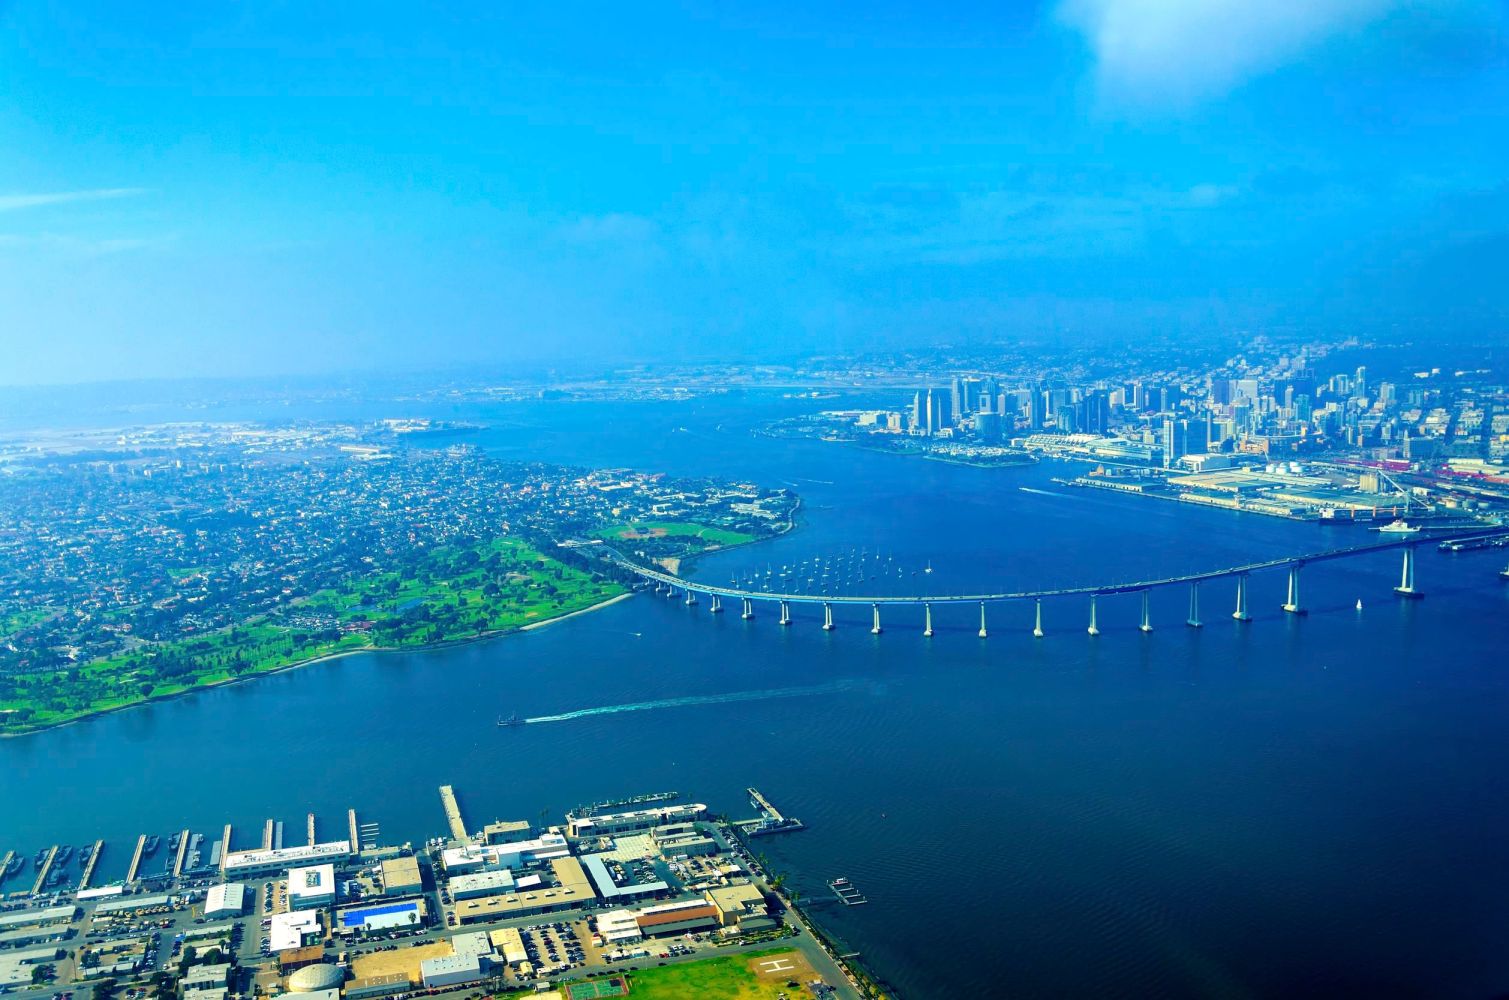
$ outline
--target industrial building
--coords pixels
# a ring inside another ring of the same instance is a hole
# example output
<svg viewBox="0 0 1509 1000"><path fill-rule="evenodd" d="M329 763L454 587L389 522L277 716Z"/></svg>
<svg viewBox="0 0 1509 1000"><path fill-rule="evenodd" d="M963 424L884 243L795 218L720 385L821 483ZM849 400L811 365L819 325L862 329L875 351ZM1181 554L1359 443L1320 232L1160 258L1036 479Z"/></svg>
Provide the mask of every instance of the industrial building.
<svg viewBox="0 0 1509 1000"><path fill-rule="evenodd" d="M605 942L612 943L640 940L643 936L637 920L637 915L632 911L624 909L599 914L595 919L596 932Z"/></svg>
<svg viewBox="0 0 1509 1000"><path fill-rule="evenodd" d="M651 838L660 854L667 859L674 858L712 855L719 851L719 843L692 823L686 823L656 827L651 832Z"/></svg>
<svg viewBox="0 0 1509 1000"><path fill-rule="evenodd" d="M424 899L410 899L396 902L387 902L349 907L337 911L335 918L335 929L339 932L349 934L362 934L379 933L387 931L424 928L428 921L428 909Z"/></svg>
<svg viewBox="0 0 1509 1000"><path fill-rule="evenodd" d="M308 944L311 937L319 939L322 935L318 912L314 910L302 910L272 915L267 934L270 951L277 952L301 948Z"/></svg>
<svg viewBox="0 0 1509 1000"><path fill-rule="evenodd" d="M581 862L587 873L597 894L607 903L620 902L636 898L656 895L669 889L669 885L663 881L644 883L618 884L606 866L605 855L594 854L581 857Z"/></svg>
<svg viewBox="0 0 1509 1000"><path fill-rule="evenodd" d="M333 864L320 865L289 870L287 878L288 904L290 909L317 909L333 906L336 899L335 873Z"/></svg>
<svg viewBox="0 0 1509 1000"><path fill-rule="evenodd" d="M483 829L483 840L485 844L494 845L505 843L510 841L527 839L532 836L534 829L532 824L527 821L503 821L499 820L485 825Z"/></svg>
<svg viewBox="0 0 1509 1000"><path fill-rule="evenodd" d="M457 902L453 911L459 923L465 925L507 918L547 913L589 906L596 902L596 897L581 865L575 858L565 857L550 861L555 885L526 891L519 891Z"/></svg>
<svg viewBox="0 0 1509 1000"><path fill-rule="evenodd" d="M515 966L528 961L528 954L519 929L515 927L508 927L493 931L489 935L489 939L494 949L503 956L504 963L511 966Z"/></svg>
<svg viewBox="0 0 1509 1000"><path fill-rule="evenodd" d="M449 890L453 899L457 901L495 895L507 892L514 892L517 886L515 878L511 870L505 868L480 871L475 873L455 876L449 880ZM537 886L541 880L536 876L533 880Z"/></svg>
<svg viewBox="0 0 1509 1000"><path fill-rule="evenodd" d="M204 909L204 917L209 918L239 916L244 912L246 894L244 885L239 883L223 883L212 886L208 891Z"/></svg>
<svg viewBox="0 0 1509 1000"><path fill-rule="evenodd" d="M222 859L222 871L226 879L262 877L279 874L291 868L344 861L353 854L351 843L347 841L335 841L313 845L226 853Z"/></svg>
<svg viewBox="0 0 1509 1000"><path fill-rule="evenodd" d="M18 912L0 914L0 931L8 931L31 926L44 926L69 923L75 919L79 912L79 907L66 905L39 910L25 910Z"/></svg>
<svg viewBox="0 0 1509 1000"><path fill-rule="evenodd" d="M704 890L704 899L717 910L717 922L725 929L736 928L743 933L774 928L777 922L769 913L766 898L759 888L751 883Z"/></svg>
<svg viewBox="0 0 1509 1000"><path fill-rule="evenodd" d="M609 835L648 830L661 826L691 822L705 817L707 806L698 802L617 813L578 816L568 813L568 832L571 837L578 838Z"/></svg>
<svg viewBox="0 0 1509 1000"><path fill-rule="evenodd" d="M709 929L718 925L718 909L704 900L698 899L657 905L640 910L636 916L636 921L642 934L651 937Z"/></svg>
<svg viewBox="0 0 1509 1000"><path fill-rule="evenodd" d="M418 859L412 856L406 856L386 860L381 863L381 877L384 895L391 897L420 894L423 890L423 881Z"/></svg>
<svg viewBox="0 0 1509 1000"><path fill-rule="evenodd" d="M432 988L477 982L489 977L491 963L485 956L473 955L453 955L424 959L419 963L422 986Z"/></svg>
<svg viewBox="0 0 1509 1000"><path fill-rule="evenodd" d="M446 849L442 855L442 863L448 875L465 874L493 868L516 868L532 863L566 857L570 852L564 836L547 833L536 839L497 844L471 845Z"/></svg>
<svg viewBox="0 0 1509 1000"><path fill-rule="evenodd" d="M344 995L346 1000L370 1000L374 998L408 992L411 986L407 975L400 973L389 974L355 979L346 984Z"/></svg>

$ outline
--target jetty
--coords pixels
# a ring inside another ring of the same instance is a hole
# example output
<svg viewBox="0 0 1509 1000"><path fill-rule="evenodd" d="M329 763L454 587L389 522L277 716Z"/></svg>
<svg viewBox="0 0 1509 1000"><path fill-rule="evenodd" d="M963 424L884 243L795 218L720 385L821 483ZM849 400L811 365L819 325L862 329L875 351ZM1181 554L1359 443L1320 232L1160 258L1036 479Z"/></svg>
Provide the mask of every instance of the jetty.
<svg viewBox="0 0 1509 1000"><path fill-rule="evenodd" d="M221 844L220 859L220 867L223 873L225 863L231 852L232 840L232 825L228 823L224 826Z"/></svg>
<svg viewBox="0 0 1509 1000"><path fill-rule="evenodd" d="M138 837L131 861L129 865L125 880L127 884L136 881L141 862L145 854L145 847L148 835L144 834Z"/></svg>
<svg viewBox="0 0 1509 1000"><path fill-rule="evenodd" d="M32 889L32 895L39 895L45 886L55 858L59 850L59 846L55 845L48 849L44 860L39 870Z"/></svg>
<svg viewBox="0 0 1509 1000"><path fill-rule="evenodd" d="M89 858L84 868L78 887L81 891L87 889L103 849L104 841L100 839L95 841L90 852Z"/></svg>
<svg viewBox="0 0 1509 1000"><path fill-rule="evenodd" d="M750 787L746 789L751 804L760 814L760 818L747 824L747 832L752 836L768 835L802 830L806 827L800 820L786 816L778 809L756 788Z"/></svg>
<svg viewBox="0 0 1509 1000"><path fill-rule="evenodd" d="M179 836L179 841L173 868L173 876L176 880L181 876L191 840L191 831L185 828Z"/></svg>
<svg viewBox="0 0 1509 1000"><path fill-rule="evenodd" d="M847 878L840 877L830 881L828 885L840 901L850 906L863 905L869 901Z"/></svg>
<svg viewBox="0 0 1509 1000"><path fill-rule="evenodd" d="M438 788L452 837L456 840L463 841L468 840L468 835L452 785L443 785Z"/></svg>
<svg viewBox="0 0 1509 1000"><path fill-rule="evenodd" d="M349 838L353 851L359 852L361 848L358 835L359 831L356 812L353 807L348 810L348 826Z"/></svg>
<svg viewBox="0 0 1509 1000"><path fill-rule="evenodd" d="M272 849L274 845L274 840L275 820L271 818L265 820L262 843L262 847L263 851Z"/></svg>
<svg viewBox="0 0 1509 1000"><path fill-rule="evenodd" d="M5 852L3 859L0 859L0 883L3 883L7 877L9 868L12 861L15 856L15 852L12 850Z"/></svg>

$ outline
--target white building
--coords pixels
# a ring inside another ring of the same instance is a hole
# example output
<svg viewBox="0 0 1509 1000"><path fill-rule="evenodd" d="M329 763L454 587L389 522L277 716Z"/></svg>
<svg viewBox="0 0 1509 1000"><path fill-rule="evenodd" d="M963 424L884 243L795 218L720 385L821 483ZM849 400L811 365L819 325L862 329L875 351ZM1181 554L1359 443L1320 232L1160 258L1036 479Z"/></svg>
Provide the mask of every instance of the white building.
<svg viewBox="0 0 1509 1000"><path fill-rule="evenodd" d="M210 918L241 915L244 911L245 901L245 886L238 883L215 884L208 890L203 916Z"/></svg>
<svg viewBox="0 0 1509 1000"><path fill-rule="evenodd" d="M321 930L318 913L315 909L273 914L267 934L270 950L276 952L303 947L308 936L321 936Z"/></svg>
<svg viewBox="0 0 1509 1000"><path fill-rule="evenodd" d="M420 969L422 984L427 988L431 988L476 982L486 978L490 969L489 961L481 955L452 955L421 960Z"/></svg>
<svg viewBox="0 0 1509 1000"><path fill-rule="evenodd" d="M515 879L510 869L489 869L473 873L453 876L449 882L449 890L454 900L463 900L516 891Z"/></svg>
<svg viewBox="0 0 1509 1000"><path fill-rule="evenodd" d="M313 845L226 853L222 860L222 871L227 879L263 877L276 874L296 867L341 861L353 854L350 841L334 841Z"/></svg>
<svg viewBox="0 0 1509 1000"><path fill-rule="evenodd" d="M325 864L309 867L290 869L287 876L288 896L289 909L315 909L334 905L336 897L334 864Z"/></svg>
<svg viewBox="0 0 1509 1000"><path fill-rule="evenodd" d="M605 942L614 943L639 940L644 936L639 927L636 914L628 910L615 910L600 914L596 918L597 933Z"/></svg>
<svg viewBox="0 0 1509 1000"><path fill-rule="evenodd" d="M448 875L466 874L496 868L516 868L526 864L570 856L565 836L557 834L546 834L536 839L493 845L469 845L445 850L441 856L444 867Z"/></svg>

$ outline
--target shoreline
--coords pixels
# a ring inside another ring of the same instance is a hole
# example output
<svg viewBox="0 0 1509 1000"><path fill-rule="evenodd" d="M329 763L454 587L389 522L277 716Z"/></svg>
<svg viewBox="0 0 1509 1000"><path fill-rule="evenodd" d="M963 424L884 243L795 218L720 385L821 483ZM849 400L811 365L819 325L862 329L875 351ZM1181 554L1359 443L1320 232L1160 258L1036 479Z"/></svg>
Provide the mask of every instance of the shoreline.
<svg viewBox="0 0 1509 1000"><path fill-rule="evenodd" d="M635 592L630 590L583 608L513 628L488 631L476 636L408 646L369 646L326 653L239 677L230 677L209 683L199 684L168 694L153 696L126 704L94 710L69 719L40 726L20 732L0 734L0 739L16 739L34 736L116 713L136 709L152 704L237 684L252 682L264 677L357 655L427 652L473 644L533 630L571 618L593 612L634 596Z"/></svg>

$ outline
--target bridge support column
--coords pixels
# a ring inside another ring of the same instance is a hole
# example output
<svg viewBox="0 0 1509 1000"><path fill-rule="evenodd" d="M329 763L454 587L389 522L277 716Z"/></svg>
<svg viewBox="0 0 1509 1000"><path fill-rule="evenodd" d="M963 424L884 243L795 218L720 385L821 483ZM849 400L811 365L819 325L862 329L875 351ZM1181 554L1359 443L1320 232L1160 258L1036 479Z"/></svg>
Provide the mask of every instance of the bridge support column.
<svg viewBox="0 0 1509 1000"><path fill-rule="evenodd" d="M1248 574L1242 573L1237 575L1237 588L1236 607L1232 615L1235 620L1243 622L1252 621L1248 609L1248 597L1247 592Z"/></svg>
<svg viewBox="0 0 1509 1000"><path fill-rule="evenodd" d="M873 635L878 635L882 633L880 618L879 606L876 602L872 607L873 622L871 631Z"/></svg>
<svg viewBox="0 0 1509 1000"><path fill-rule="evenodd" d="M710 597L710 613L715 614L722 613L723 609L721 603L720 595L712 594Z"/></svg>
<svg viewBox="0 0 1509 1000"><path fill-rule="evenodd" d="M674 599L676 596L676 587L667 585L666 595L668 599Z"/></svg>
<svg viewBox="0 0 1509 1000"><path fill-rule="evenodd" d="M1145 633L1150 633L1153 629L1150 618L1150 591L1144 590L1142 593L1141 605L1142 615L1142 619L1139 629Z"/></svg>
<svg viewBox="0 0 1509 1000"><path fill-rule="evenodd" d="M1037 638L1044 637L1044 633L1042 621L1042 603L1041 598L1035 599L1035 623L1033 631L1033 636Z"/></svg>
<svg viewBox="0 0 1509 1000"><path fill-rule="evenodd" d="M980 601L980 627L978 633L979 638L983 639L987 637L987 633L985 612L985 601Z"/></svg>
<svg viewBox="0 0 1509 1000"><path fill-rule="evenodd" d="M685 605L690 607L697 605L698 601L695 593L688 589L686 592Z"/></svg>
<svg viewBox="0 0 1509 1000"><path fill-rule="evenodd" d="M1300 570L1302 564L1296 563L1290 567L1288 578L1288 594L1286 602L1282 605L1282 609L1289 613L1298 615L1304 613L1300 601Z"/></svg>
<svg viewBox="0 0 1509 1000"><path fill-rule="evenodd" d="M1186 623L1189 627L1196 628L1203 627L1199 615L1199 580L1191 583L1189 610L1189 616Z"/></svg>
<svg viewBox="0 0 1509 1000"><path fill-rule="evenodd" d="M1093 594L1090 597L1090 619L1088 629L1088 634L1092 636L1097 636L1101 633L1098 627L1097 604L1097 595Z"/></svg>
<svg viewBox="0 0 1509 1000"><path fill-rule="evenodd" d="M926 601L924 605L925 613L925 625L923 633L924 637L932 637L934 633L932 621L931 603Z"/></svg>
<svg viewBox="0 0 1509 1000"><path fill-rule="evenodd" d="M1415 599L1424 595L1415 589L1415 546L1411 545L1404 548L1403 555L1403 562L1400 585L1394 589L1397 594Z"/></svg>
<svg viewBox="0 0 1509 1000"><path fill-rule="evenodd" d="M744 597L741 618L745 620L750 620L754 618L753 602L751 598Z"/></svg>
<svg viewBox="0 0 1509 1000"><path fill-rule="evenodd" d="M828 602L824 602L824 622L821 628L825 631L832 631L835 627L833 622L831 606Z"/></svg>
<svg viewBox="0 0 1509 1000"><path fill-rule="evenodd" d="M780 603L780 617L779 624L783 626L790 626L791 620L789 602L783 599Z"/></svg>

